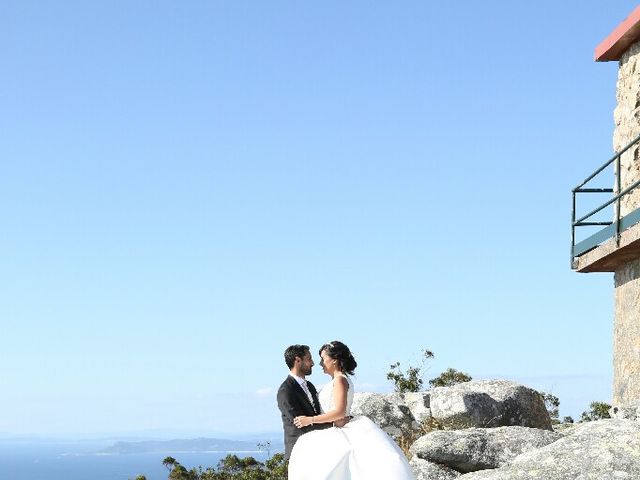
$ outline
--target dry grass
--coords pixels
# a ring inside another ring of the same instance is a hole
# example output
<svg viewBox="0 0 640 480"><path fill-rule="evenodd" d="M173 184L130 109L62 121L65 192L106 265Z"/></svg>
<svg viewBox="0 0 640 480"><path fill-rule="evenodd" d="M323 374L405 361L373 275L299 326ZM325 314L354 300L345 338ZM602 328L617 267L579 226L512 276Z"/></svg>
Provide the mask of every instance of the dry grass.
<svg viewBox="0 0 640 480"><path fill-rule="evenodd" d="M439 430L446 430L445 425L441 422L431 417L428 418L420 424L418 429L408 432L404 432L397 442L399 446L407 458L407 459L411 459L410 447L412 446L414 442L424 435L432 431Z"/></svg>
<svg viewBox="0 0 640 480"><path fill-rule="evenodd" d="M468 423L464 423L453 421L441 421L431 417L429 417L420 424L418 429L407 432L405 432L399 439L397 443L409 461L411 458L410 447L421 437L433 431L454 430L461 430L475 427L475 425ZM496 419L492 419L485 423L489 423Z"/></svg>

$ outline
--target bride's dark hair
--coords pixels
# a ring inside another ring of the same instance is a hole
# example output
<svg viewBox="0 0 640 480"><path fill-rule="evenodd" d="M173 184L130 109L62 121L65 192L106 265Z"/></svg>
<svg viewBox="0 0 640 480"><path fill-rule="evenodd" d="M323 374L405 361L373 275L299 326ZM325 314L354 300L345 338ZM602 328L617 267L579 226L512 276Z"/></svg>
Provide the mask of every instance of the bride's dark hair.
<svg viewBox="0 0 640 480"><path fill-rule="evenodd" d="M342 372L353 375L354 371L357 366L357 363L347 345L339 341L332 341L322 346L319 351L320 355L324 350L330 358L336 360L338 363Z"/></svg>

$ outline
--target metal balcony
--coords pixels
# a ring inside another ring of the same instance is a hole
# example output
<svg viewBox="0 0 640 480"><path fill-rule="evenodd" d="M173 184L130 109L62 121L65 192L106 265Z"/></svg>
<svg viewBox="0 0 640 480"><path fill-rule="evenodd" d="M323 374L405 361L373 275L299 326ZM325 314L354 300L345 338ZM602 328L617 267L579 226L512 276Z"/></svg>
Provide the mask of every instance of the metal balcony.
<svg viewBox="0 0 640 480"><path fill-rule="evenodd" d="M580 184L572 190L571 251L571 268L581 272L593 272L597 271L606 272L614 271L621 265L640 256L640 207L620 217L620 209L621 199L640 186L640 179L622 190L621 186L620 171L621 157L629 149L640 142L640 135L601 166ZM615 194L602 204L594 208L588 213L576 219L576 211L578 194L604 194ZM596 188L587 186L612 164L615 164L615 188ZM576 230L580 227L604 227L580 241L576 243ZM596 216L610 206L614 206L613 220L602 221Z"/></svg>

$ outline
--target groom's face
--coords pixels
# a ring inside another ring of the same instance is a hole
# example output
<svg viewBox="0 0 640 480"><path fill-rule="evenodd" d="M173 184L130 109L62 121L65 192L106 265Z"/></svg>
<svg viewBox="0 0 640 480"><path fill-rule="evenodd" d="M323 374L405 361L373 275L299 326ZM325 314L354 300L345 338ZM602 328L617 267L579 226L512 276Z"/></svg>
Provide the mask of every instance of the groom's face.
<svg viewBox="0 0 640 480"><path fill-rule="evenodd" d="M303 357L301 359L300 368L300 372L304 375L310 375L312 372L312 368L314 364L310 351L307 351Z"/></svg>

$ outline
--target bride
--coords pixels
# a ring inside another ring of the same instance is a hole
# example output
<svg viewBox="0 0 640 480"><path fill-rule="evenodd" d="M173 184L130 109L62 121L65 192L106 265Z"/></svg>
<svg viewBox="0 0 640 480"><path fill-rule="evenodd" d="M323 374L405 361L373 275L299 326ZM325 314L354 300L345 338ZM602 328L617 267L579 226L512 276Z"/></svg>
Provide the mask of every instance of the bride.
<svg viewBox="0 0 640 480"><path fill-rule="evenodd" d="M312 431L301 436L294 446L289 463L289 480L371 480L377 478L388 480L413 480L414 476L404 454L389 436L366 417L357 417L341 428L333 427L328 429ZM333 422L349 416L354 396L354 387L351 378L357 364L348 347L340 341L333 341L322 346L320 350L321 364L324 372L333 378L318 394L322 414L315 416L299 416L294 419L294 424L300 428L318 423Z"/></svg>

